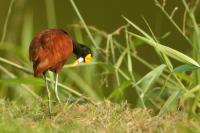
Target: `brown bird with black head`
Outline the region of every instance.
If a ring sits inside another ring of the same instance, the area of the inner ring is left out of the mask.
[[[54,89],[56,97],[59,103],[61,103],[61,101],[58,95],[57,82],[58,84],[58,74],[71,54],[73,53],[77,56],[77,60],[74,64],[82,63],[80,62],[90,63],[92,59],[92,53],[90,49],[86,46],[77,42],[72,40],[68,33],[63,30],[59,29],[48,29],[36,34],[36,35],[31,42],[29,48],[29,55],[30,59],[33,63],[34,77],[38,76],[43,75],[45,82],[46,89],[48,94],[48,102],[49,112],[51,112],[50,93],[48,86],[48,82],[45,73],[49,70],[55,73],[55,80]]]

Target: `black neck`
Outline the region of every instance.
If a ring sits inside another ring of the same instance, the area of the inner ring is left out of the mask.
[[[89,48],[85,45],[82,44],[75,41],[73,41],[73,53],[76,54],[77,57],[84,57],[88,54],[92,54],[92,51],[89,49],[91,48]]]
[[[75,55],[79,57],[82,52],[81,49],[81,45],[83,45],[75,41],[73,41],[73,52]]]

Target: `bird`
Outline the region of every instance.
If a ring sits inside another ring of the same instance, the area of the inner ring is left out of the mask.
[[[55,79],[54,86],[54,92],[57,100],[61,105],[61,101],[58,95],[58,86],[57,88],[58,82],[58,74],[63,67],[70,55],[75,54],[77,59],[74,63],[74,65],[76,65],[80,63],[90,63],[92,60],[92,51],[90,48],[83,44],[79,43],[71,38],[67,32],[62,29],[53,28],[51,29],[46,29],[36,34],[33,38],[30,43],[29,50],[29,58],[33,65],[34,77],[43,76],[45,83],[47,93],[48,97],[48,105],[49,113],[51,113],[51,101],[50,103],[51,96],[50,91],[48,85],[47,77],[46,75],[47,71],[52,71],[54,74],[54,81]]]

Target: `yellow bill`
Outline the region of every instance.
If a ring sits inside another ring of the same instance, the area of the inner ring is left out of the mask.
[[[85,57],[85,63],[91,63],[92,59],[92,55],[91,54],[87,54]]]
[[[78,65],[79,63],[83,63],[84,62],[88,64],[91,63],[92,59],[92,55],[91,54],[87,54],[85,57],[85,59],[82,57],[78,58],[74,63],[71,64],[74,66]]]

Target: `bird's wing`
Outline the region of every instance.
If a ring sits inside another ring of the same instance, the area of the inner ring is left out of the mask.
[[[46,31],[45,33],[41,33],[37,35],[37,37],[33,39],[29,48],[29,56],[31,61],[39,63],[44,62],[43,66],[46,64],[49,68],[59,62],[66,60],[72,52],[73,50],[73,46],[72,41],[69,36],[61,31],[51,32]]]

